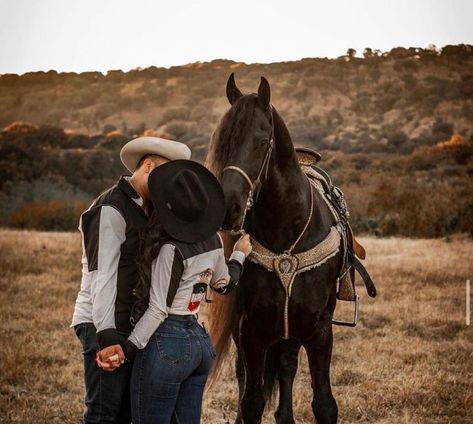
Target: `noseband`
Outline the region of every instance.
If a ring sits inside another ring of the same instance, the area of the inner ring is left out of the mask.
[[[271,120],[271,132],[269,140],[269,144],[255,180],[253,181],[243,169],[237,166],[227,166],[222,170],[222,174],[226,171],[235,171],[241,175],[249,186],[245,208],[242,217],[240,228],[236,231],[231,231],[236,234],[244,234],[244,226],[247,214],[257,199],[262,185],[262,177],[264,173],[264,180],[266,180],[268,175],[269,165],[274,145],[274,126],[273,109],[270,104]]]

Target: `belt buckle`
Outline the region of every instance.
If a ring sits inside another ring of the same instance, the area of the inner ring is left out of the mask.
[[[357,325],[359,313],[359,296],[355,294],[355,300],[346,302],[353,302],[355,303],[354,307],[354,311],[353,318],[351,321],[340,320],[332,319],[332,324],[342,326],[354,327]]]

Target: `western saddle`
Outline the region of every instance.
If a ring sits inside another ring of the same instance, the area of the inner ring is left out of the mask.
[[[309,179],[316,182],[319,188],[319,192],[324,196],[332,211],[336,213],[336,218],[342,230],[342,239],[346,248],[343,268],[337,284],[337,299],[341,301],[354,302],[355,306],[353,318],[351,321],[332,320],[335,325],[353,326],[357,325],[359,305],[359,297],[356,292],[355,279],[355,271],[360,275],[366,287],[367,292],[370,297],[376,297],[376,288],[371,278],[363,265],[360,261],[366,259],[366,252],[364,248],[355,238],[349,222],[349,211],[342,191],[332,183],[330,176],[321,168],[316,164],[320,161],[321,156],[318,152],[305,148],[296,148],[300,166]]]

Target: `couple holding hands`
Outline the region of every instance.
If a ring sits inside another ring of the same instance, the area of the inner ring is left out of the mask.
[[[73,315],[72,325],[83,349],[86,396],[83,423],[186,424],[199,423],[204,387],[216,353],[209,336],[197,320],[200,303],[206,299],[208,286],[223,295],[233,290],[241,275],[245,259],[252,250],[247,234],[238,240],[227,263],[225,259],[222,242],[217,232],[222,224],[225,213],[224,195],[218,181],[204,166],[190,160],[191,151],[185,144],[155,137],[140,137],[127,143],[120,152],[121,161],[133,175],[121,177],[117,184],[99,196],[81,216],[79,228],[82,235],[82,280]]]

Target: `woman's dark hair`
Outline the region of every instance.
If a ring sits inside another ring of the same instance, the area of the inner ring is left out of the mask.
[[[137,299],[132,309],[130,320],[134,326],[145,312],[148,307],[149,302],[151,279],[151,268],[153,260],[157,257],[162,246],[171,239],[159,222],[156,212],[153,211],[148,222],[145,226],[141,233],[140,248],[138,261],[139,279],[135,288],[134,293]]]

